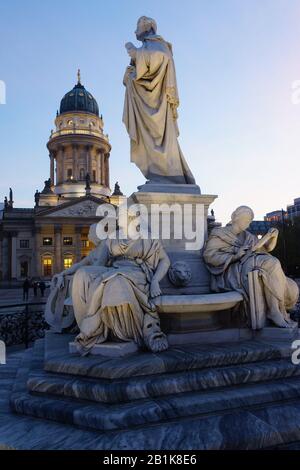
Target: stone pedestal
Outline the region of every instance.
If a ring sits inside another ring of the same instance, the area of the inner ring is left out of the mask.
[[[95,344],[89,353],[93,356],[118,357],[122,357],[127,355],[132,354],[138,351],[138,346],[132,341],[129,342],[107,342],[100,344]],[[78,354],[77,347],[75,342],[69,342],[69,350],[70,354]]]
[[[147,210],[149,227],[153,238],[159,238],[170,258],[172,266],[177,262],[184,262],[190,272],[190,281],[181,286],[179,282],[174,286],[167,275],[161,283],[163,294],[198,294],[209,293],[209,275],[202,258],[202,249],[207,236],[207,219],[209,207],[217,197],[216,195],[201,195],[198,185],[172,185],[146,184],[138,188],[141,189],[132,194],[128,201],[128,208],[136,204],[144,206]],[[193,232],[195,239],[189,238]],[[158,234],[155,228],[159,227]]]

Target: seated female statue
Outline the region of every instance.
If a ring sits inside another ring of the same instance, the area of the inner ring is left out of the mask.
[[[283,271],[279,260],[270,254],[277,244],[278,230],[272,227],[261,240],[247,230],[254,217],[253,211],[248,206],[240,206],[232,214],[231,221],[227,226],[213,229],[204,249],[204,258],[211,275],[211,287],[214,292],[221,292],[235,290],[243,294],[244,300],[244,308],[249,317],[250,307],[248,273],[254,270],[258,270],[260,287],[262,286],[263,300],[265,307],[265,316],[277,326],[285,328],[293,326],[294,322],[292,322],[287,311],[295,305],[299,296],[299,290],[297,284],[292,280],[286,277]],[[262,289],[256,289],[258,293]]]

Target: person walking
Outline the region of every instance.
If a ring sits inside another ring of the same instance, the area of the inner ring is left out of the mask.
[[[46,288],[46,286],[44,282],[45,281],[41,281],[39,284],[40,291],[41,293],[41,297],[44,297],[44,293]]]
[[[26,278],[23,284],[23,301],[28,301],[28,297],[30,285],[29,279],[27,278]]]
[[[33,283],[33,287],[32,285],[33,289],[34,297],[37,297],[38,293],[38,285],[36,281],[34,281]]]

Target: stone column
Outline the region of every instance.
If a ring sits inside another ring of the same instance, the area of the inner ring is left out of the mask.
[[[12,280],[16,280],[17,278],[17,232],[12,232],[11,235],[11,276]]]
[[[78,146],[75,144],[74,143],[72,147],[73,155],[73,176],[74,180],[79,180],[79,170],[78,153]]]
[[[55,225],[54,229],[55,237],[55,262],[54,267],[55,273],[59,273],[63,270],[62,263],[62,226],[60,225]]]
[[[57,169],[57,179],[58,179],[57,183],[59,184],[63,183],[64,179],[64,147],[62,146],[60,146],[58,150]]]
[[[7,232],[3,232],[2,245],[2,270],[3,280],[9,280],[9,239],[8,234]]]
[[[55,184],[54,167],[54,155],[52,152],[50,155],[49,153],[50,163],[50,173],[51,185],[54,185]]]
[[[41,227],[36,227],[35,230],[35,268],[36,276],[39,277],[42,275],[42,270],[41,251],[42,242],[41,237]]]
[[[75,227],[75,261],[76,263],[81,261],[81,232],[82,228],[80,227]]]
[[[110,184],[109,179],[110,181],[109,168],[109,154],[105,154],[105,183],[108,188],[109,188]]]
[[[106,185],[105,182],[105,155],[103,151],[101,153],[101,183],[104,187]]]
[[[89,173],[92,181],[92,173],[91,175],[92,170],[91,153],[91,146],[87,145],[89,146],[86,146],[86,152],[87,164],[86,162],[87,169],[87,173]]]

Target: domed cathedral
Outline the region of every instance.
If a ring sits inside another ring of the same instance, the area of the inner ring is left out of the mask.
[[[51,186],[55,194],[63,202],[86,194],[86,182],[90,183],[90,195],[105,197],[110,196],[109,181],[109,159],[111,147],[107,136],[103,131],[103,118],[99,114],[99,108],[97,102],[90,92],[81,84],[80,71],[78,71],[78,81],[72,90],[65,94],[60,104],[60,109],[55,120],[55,131],[52,131],[48,144],[50,159],[50,172]]]
[[[103,118],[99,114],[99,109],[97,101],[81,82],[80,71],[78,71],[78,80],[73,89],[63,96],[55,120],[55,129],[51,133],[47,146],[50,159],[50,173],[42,191],[37,190],[34,196],[35,207],[31,209],[14,207],[12,188],[9,192],[9,197],[5,197],[2,218],[0,213],[0,281],[5,284],[20,281],[27,277],[34,279],[50,279],[54,274],[66,269],[86,256],[93,247],[88,238],[89,226],[100,220],[96,213],[100,204],[107,203],[117,205],[124,197],[117,183],[114,192],[111,196],[109,177],[109,159],[111,148],[108,137],[104,132]]]

